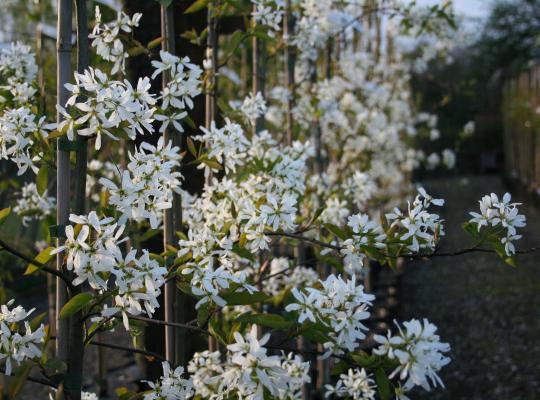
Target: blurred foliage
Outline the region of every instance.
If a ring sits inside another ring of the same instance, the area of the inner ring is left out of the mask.
[[[488,17],[482,26],[478,27],[479,34],[475,40],[468,44],[456,48],[453,55],[454,59],[452,63],[436,62],[432,64],[426,73],[415,77],[413,82],[416,94],[423,109],[439,115],[439,126],[442,133],[443,145],[450,146],[455,143],[464,125],[472,118],[476,121],[477,133],[461,147],[457,167],[462,172],[476,172],[482,168],[481,155],[489,153],[496,155],[498,168],[502,168],[502,141],[503,126],[501,118],[502,98],[502,85],[509,79],[537,64],[540,59],[540,0],[498,0],[493,5]],[[429,152],[429,142],[425,149]]]
[[[485,25],[482,35],[475,45],[486,69],[486,73],[491,74],[500,69],[504,69],[506,75],[515,73],[531,65],[540,59],[540,0],[499,0],[495,4]]]

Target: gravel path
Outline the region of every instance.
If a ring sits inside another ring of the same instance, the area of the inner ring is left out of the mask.
[[[540,287],[540,269],[538,263],[539,253],[519,256],[517,269],[506,265],[494,255],[477,253],[458,257],[442,258],[427,262],[416,262],[407,264],[400,291],[401,301],[400,312],[401,318],[426,317],[437,325],[442,339],[452,345],[452,362],[441,374],[447,389],[424,394],[417,393],[410,397],[415,399],[522,400],[540,400]],[[466,178],[453,178],[426,182],[425,186],[430,194],[447,199],[442,215],[447,221],[447,235],[443,242],[442,250],[461,249],[471,244],[459,225],[449,225],[468,219],[467,212],[477,208],[477,201],[482,195],[492,192],[501,195],[507,190],[499,178],[491,176],[477,176]],[[526,215],[528,224],[523,231],[523,237],[516,248],[526,249],[540,244],[540,212],[531,206],[524,205],[520,211]]]

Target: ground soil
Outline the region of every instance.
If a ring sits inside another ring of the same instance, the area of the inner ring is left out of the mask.
[[[400,290],[400,318],[426,317],[439,327],[440,336],[452,346],[452,362],[441,374],[447,389],[423,394],[414,394],[413,399],[447,400],[465,399],[470,400],[540,400],[540,276],[539,253],[518,256],[519,267],[515,268],[506,265],[494,255],[477,253],[458,257],[438,258],[432,261],[407,263]],[[465,248],[471,243],[458,224],[468,218],[468,212],[478,207],[477,201],[482,195],[492,192],[502,195],[507,189],[497,176],[476,176],[467,178],[453,178],[426,182],[425,186],[432,195],[447,199],[442,215],[447,221],[447,233],[441,251]],[[528,225],[523,231],[523,239],[517,243],[518,250],[540,245],[540,212],[526,203],[521,209],[527,218]]]

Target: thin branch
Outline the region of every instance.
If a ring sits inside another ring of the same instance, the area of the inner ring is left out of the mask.
[[[261,276],[257,282],[256,283],[258,284],[273,277],[279,276],[279,275],[283,274],[292,269],[291,267],[288,267],[284,269],[272,274],[264,276]]]
[[[278,236],[291,238],[309,242],[318,246],[332,249],[336,251],[339,251],[343,249],[343,247],[323,242],[316,239],[309,238],[304,236],[300,234],[287,232],[279,232],[265,231],[264,234],[271,236]]]
[[[54,388],[55,388],[59,387],[54,383],[48,380],[40,378],[34,377],[29,376],[28,378],[27,376],[27,380],[31,382]],[[2,374],[5,376],[9,376],[11,375],[6,375],[5,370],[4,368],[0,368],[0,374]]]
[[[135,316],[129,316],[129,319],[136,320],[153,324],[159,325],[170,326],[185,329],[204,334],[209,336],[211,335],[209,331],[187,324],[173,322],[169,322],[145,317]]]
[[[2,240],[0,240],[0,248],[17,257],[23,260],[28,263],[37,267],[45,272],[49,273],[63,280],[67,286],[71,289],[73,289],[73,284],[68,280],[66,276],[59,271],[53,268],[49,267],[44,264],[34,260],[20,252]]]
[[[159,359],[161,361],[167,361],[163,356],[157,353],[150,351],[122,346],[98,341],[87,341],[84,345],[91,345],[108,348],[116,350],[139,354]],[[50,336],[50,340],[57,340],[57,336]]]
[[[416,259],[436,257],[449,257],[458,256],[466,254],[475,252],[484,253],[497,254],[496,250],[490,249],[474,247],[468,248],[449,252],[441,253],[436,251],[431,253],[425,254],[411,254],[401,255],[401,257]],[[535,247],[524,250],[517,250],[514,254],[530,254],[540,250],[540,247]]]
[[[401,257],[413,259],[418,259],[436,257],[446,257],[459,256],[465,254],[477,252],[497,254],[495,250],[476,247],[469,247],[471,248],[462,249],[444,253],[439,253],[437,250],[431,253],[407,254],[400,254],[394,255],[386,254],[385,257]],[[265,234],[269,236],[281,236],[301,240],[312,243],[321,247],[324,247],[339,251],[343,249],[343,247],[323,242],[315,239],[309,238],[297,233],[285,232],[278,232],[266,231]],[[528,254],[540,251],[540,247],[534,247],[524,250],[517,250],[514,254]]]
[[[84,341],[84,345],[86,345],[90,343],[92,338],[98,333],[101,328],[102,327],[107,323],[111,321],[111,320],[115,318],[114,316],[110,316],[101,320],[93,331],[88,335]]]
[[[122,346],[96,341],[90,341],[88,344],[100,347],[103,347],[126,352],[131,353],[139,354],[150,357],[153,357],[161,361],[168,361],[163,356],[157,353],[150,351]]]

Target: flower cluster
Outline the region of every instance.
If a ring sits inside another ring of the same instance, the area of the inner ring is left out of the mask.
[[[283,8],[285,4],[284,0],[252,0],[251,2],[254,7],[252,15],[257,23],[265,26],[270,29],[270,34],[272,35],[274,31],[280,31],[284,12]]]
[[[151,390],[144,394],[144,400],[183,400],[191,398],[194,394],[193,389],[193,383],[191,379],[187,379],[183,377],[184,373],[184,368],[180,366],[173,370],[171,368],[168,362],[162,362],[163,371],[163,375],[158,382],[148,382]]]
[[[232,172],[236,172],[237,166],[243,166],[251,143],[246,137],[241,126],[226,119],[225,124],[222,128],[218,128],[213,120],[209,129],[200,127],[204,134],[195,137],[194,139],[207,144],[208,150],[208,158],[215,160],[219,163],[224,166],[226,173]],[[205,167],[205,175],[209,176],[211,169],[208,165],[203,164]]]
[[[254,97],[253,94],[249,94],[244,100],[240,108],[240,110],[247,121],[251,122],[251,125],[255,125],[257,118],[264,116],[267,110],[266,102],[260,91]]]
[[[74,134],[90,137],[96,136],[95,149],[101,149],[101,138],[103,134],[117,141],[120,134],[124,133],[132,140],[139,134],[154,133],[153,121],[157,120],[161,122],[160,132],[163,132],[170,123],[179,131],[183,131],[180,121],[188,115],[184,110],[193,108],[193,98],[201,93],[201,83],[200,78],[202,71],[198,66],[190,63],[188,58],[181,59],[161,50],[160,55],[161,61],[155,60],[151,62],[155,68],[152,78],[146,77],[139,79],[135,88],[128,80],[114,80],[98,69],[90,68],[83,73],[75,73],[75,84],[67,84],[66,88],[72,93],[66,104],[70,112],[58,105],[58,109],[63,116],[63,120],[58,127],[61,132],[65,132],[70,140],[74,140]],[[152,80],[165,71],[171,74],[171,79],[158,97],[150,92]],[[161,103],[158,110],[157,105],[159,99]]]
[[[197,353],[189,364],[188,370],[194,374],[193,379],[195,394],[207,398],[228,398],[235,397],[251,400],[262,400],[267,392],[272,396],[279,399],[297,398],[303,384],[309,382],[309,363],[303,361],[299,356],[285,355],[267,355],[267,350],[264,346],[271,337],[267,334],[258,340],[257,326],[252,326],[251,330],[244,336],[237,332],[233,333],[236,342],[227,346],[227,361],[221,362],[219,352],[209,353],[211,352]]]
[[[220,291],[228,289],[234,284],[251,293],[257,291],[255,287],[249,284],[247,272],[238,267],[240,263],[239,257],[232,251],[233,245],[232,241],[226,237],[219,240],[208,230],[201,232],[196,236],[193,230],[189,230],[189,240],[180,240],[179,244],[181,248],[178,253],[179,257],[190,255],[193,261],[188,262],[182,270],[182,274],[189,277],[190,284],[192,293],[200,299],[195,306],[197,308],[211,301],[222,307],[228,303],[219,295]]]
[[[515,254],[515,247],[513,242],[520,239],[522,235],[518,235],[516,228],[520,228],[526,226],[526,219],[524,215],[520,214],[517,207],[521,203],[511,203],[511,195],[507,192],[503,197],[501,201],[495,193],[483,197],[479,202],[480,206],[480,213],[474,212],[469,212],[472,217],[470,223],[475,224],[479,233],[483,227],[492,229],[488,233],[492,233],[499,237],[501,243],[504,247],[505,253],[509,256]]]
[[[35,61],[35,57],[31,50],[30,46],[20,43],[11,43],[11,45],[0,50],[0,84],[5,85],[3,89],[11,89],[18,84],[26,85],[35,81],[37,74],[37,65]]]
[[[358,10],[361,10],[365,0],[350,0],[346,2],[340,2],[329,0],[320,1],[308,0],[300,0],[299,4],[301,8],[301,16],[297,22],[296,34],[293,40],[294,45],[299,48],[300,56],[306,60],[314,60],[317,54],[317,50],[323,48],[326,44],[328,39],[353,21],[358,17]]]
[[[199,305],[211,301],[224,305],[223,299],[218,292],[235,283],[250,291],[254,289],[247,284],[248,259],[235,251],[234,245],[239,242],[250,254],[269,249],[270,240],[269,231],[290,230],[296,227],[298,196],[305,188],[306,161],[311,150],[310,146],[296,142],[291,146],[279,146],[266,130],[248,138],[240,125],[227,120],[224,128],[218,128],[213,123],[199,139],[207,152],[200,157],[201,166],[206,169],[207,177],[224,167],[228,174],[224,179],[209,178],[202,194],[198,196],[183,195],[184,220],[190,228],[186,237],[180,241],[179,258],[189,257],[182,272],[189,276],[192,290],[201,299]]]
[[[92,39],[92,47],[95,47],[98,55],[105,60],[114,63],[111,74],[119,72],[125,72],[125,61],[129,56],[124,46],[121,36],[132,32],[134,27],[138,27],[142,14],[137,13],[130,17],[122,12],[118,12],[116,20],[108,23],[103,23],[100,8],[96,5],[95,12],[95,18],[96,24],[88,38]]]
[[[87,282],[95,290],[104,291],[108,289],[108,280],[113,276],[118,291],[114,298],[114,307],[107,309],[108,316],[113,316],[118,310],[122,312],[125,328],[129,329],[128,313],[134,315],[144,313],[151,316],[159,305],[157,299],[161,293],[160,289],[164,282],[167,269],[160,266],[158,262],[151,259],[149,253],[144,249],[142,257],[137,257],[137,250],[131,249],[124,257],[119,245],[127,239],[122,237],[125,226],[117,224],[112,217],[100,219],[93,210],[86,216],[71,215],[69,220],[77,226],[69,225],[65,228],[66,239],[63,245],[53,250],[52,254],[66,252],[66,268],[74,272],[76,276],[73,282],[74,286]]]
[[[190,62],[188,57],[180,58],[164,51],[160,51],[160,60],[155,60],[151,62],[155,70],[151,78],[154,79],[161,74],[167,73],[171,78],[167,81],[167,86],[163,88],[160,94],[161,106],[159,111],[156,115],[156,120],[161,121],[160,133],[164,131],[171,123],[178,131],[183,132],[183,128],[180,122],[188,115],[185,110],[192,109],[194,105],[193,98],[201,94],[202,90],[201,81],[202,69],[198,66]]]
[[[63,121],[59,123],[58,130],[66,133],[69,140],[74,140],[74,134],[90,137],[96,136],[95,150],[101,149],[102,134],[114,140],[118,140],[118,134],[124,132],[129,138],[134,139],[136,135],[154,131],[152,124],[154,117],[156,100],[148,91],[150,87],[150,81],[148,77],[139,79],[136,88],[132,87],[128,80],[120,81],[112,79],[102,71],[90,67],[82,73],[75,72],[75,84],[66,84],[66,88],[72,93],[66,104],[70,112],[60,106],[56,106],[63,117]]]
[[[221,376],[224,372],[224,367],[221,362],[221,353],[218,351],[212,352],[208,351],[204,351],[199,353],[195,353],[188,365],[188,371],[191,375],[195,392],[203,398],[213,398],[217,395],[221,382]]]
[[[162,211],[172,207],[173,191],[179,191],[180,185],[181,173],[175,170],[180,164],[181,157],[178,147],[173,147],[171,142],[165,145],[162,136],[155,147],[144,141],[133,154],[129,154],[129,162],[126,169],[122,172],[121,181],[118,185],[108,178],[103,177],[99,181],[109,192],[110,196],[108,202],[122,214],[118,220],[121,225],[130,220],[139,221],[148,220],[152,229],[157,229],[162,219]]]
[[[364,323],[370,316],[368,309],[375,297],[370,294],[365,293],[363,285],[357,285],[355,276],[346,281],[331,274],[326,280],[320,282],[323,288],[319,289],[311,287],[301,290],[295,288],[291,291],[296,301],[289,304],[284,309],[288,312],[298,312],[298,322],[310,321],[314,323],[321,323],[328,331],[328,335],[331,340],[323,344],[327,351],[326,355],[341,354],[345,351],[353,351],[360,345],[359,340],[365,339],[367,328]]]
[[[45,335],[44,327],[42,324],[37,330],[32,331],[29,322],[25,321],[34,310],[26,311],[23,307],[19,306],[10,309],[14,302],[14,299],[5,304],[0,307],[0,360],[5,360],[5,375],[11,375],[14,363],[18,365],[27,360],[31,360],[41,357],[41,348]],[[24,320],[24,333],[20,326]]]
[[[265,282],[265,291],[273,295],[277,295],[282,291],[289,288],[295,288],[311,286],[315,285],[318,281],[320,277],[315,269],[302,266],[291,266],[289,259],[282,257],[272,259],[268,273],[269,278]]]
[[[345,191],[345,195],[351,197],[354,205],[364,210],[369,200],[373,198],[377,191],[377,186],[373,179],[373,177],[366,173],[358,171],[354,171],[356,172],[345,181],[343,186]]]
[[[365,369],[361,369],[349,369],[347,374],[341,374],[335,385],[325,385],[326,392],[325,397],[331,397],[350,398],[354,400],[375,400],[376,387],[372,378],[368,374]]]
[[[320,217],[322,222],[327,223],[331,223],[340,226],[344,225],[346,221],[348,216],[350,215],[350,211],[345,200],[341,200],[338,196],[335,195],[330,197],[326,200],[324,209]]]
[[[81,400],[99,400],[98,396],[94,393],[90,392],[81,392]]]
[[[355,214],[348,218],[348,225],[351,229],[353,233],[352,237],[344,241],[341,253],[344,257],[344,264],[345,268],[351,275],[362,271],[364,261],[367,257],[365,253],[368,248],[382,249],[386,247],[385,241],[386,235],[381,226],[370,220],[368,214]]]
[[[437,327],[425,319],[421,321],[414,319],[403,323],[404,329],[396,323],[399,333],[393,336],[389,330],[387,336],[375,335],[375,341],[381,345],[374,350],[375,354],[388,357],[398,361],[399,365],[390,376],[391,378],[399,374],[400,380],[404,381],[403,390],[407,391],[416,385],[430,391],[431,385],[444,387],[443,383],[437,374],[442,368],[450,362],[450,359],[443,354],[450,351],[450,344],[441,342],[436,332]]]
[[[444,205],[444,200],[431,198],[423,188],[418,188],[419,193],[411,205],[409,201],[408,212],[409,213],[405,214],[397,208],[391,213],[386,214],[386,218],[391,222],[391,227],[399,228],[397,235],[400,240],[406,243],[409,250],[415,253],[422,249],[434,250],[439,239],[444,233],[442,222],[437,214],[429,213],[428,209],[431,205],[440,206]]]
[[[94,393],[90,392],[86,392],[82,391],[81,394],[81,400],[99,400],[99,397]],[[52,393],[49,393],[49,400],[55,400],[57,391],[56,389],[52,389]]]
[[[33,147],[34,141],[48,137],[48,132],[54,126],[45,123],[45,116],[38,120],[35,114],[28,107],[20,106],[22,107],[6,109],[0,116],[0,159],[8,159],[14,162],[18,168],[18,175],[22,175],[30,168],[34,173],[38,173],[38,168],[34,163],[40,159],[39,154],[31,154],[36,151]]]
[[[21,196],[13,210],[15,212],[22,217],[23,226],[28,226],[28,223],[33,220],[40,220],[45,218],[45,217],[54,213],[56,200],[54,197],[49,197],[46,190],[40,194],[35,183],[24,183],[26,184],[22,187]]]

